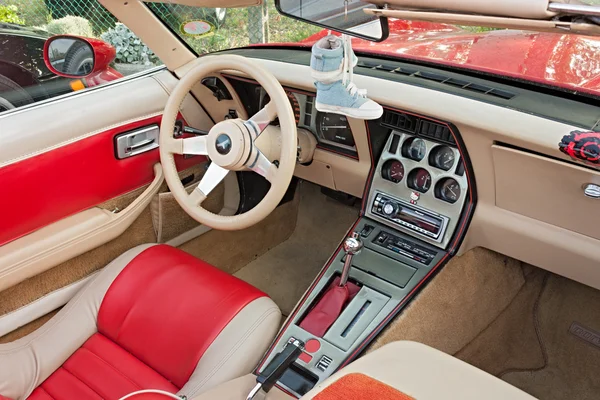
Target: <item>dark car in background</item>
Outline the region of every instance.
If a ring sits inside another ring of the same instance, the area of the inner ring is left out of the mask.
[[[47,42],[52,35],[43,30],[19,25],[0,22],[0,112],[50,98],[121,77],[121,75],[107,65],[114,60],[114,48],[106,43],[96,39],[90,39],[67,35],[55,36],[51,39],[63,38],[62,42],[67,42],[68,48],[61,61],[65,63],[49,67],[48,60],[44,60]],[[102,53],[102,60],[97,60],[98,68],[92,72],[95,57],[95,53],[99,48]],[[86,78],[76,79],[81,76]],[[60,41],[55,40],[56,45]]]
[[[43,54],[44,44],[51,35],[44,30],[25,27],[19,25],[4,23],[0,23],[0,111],[24,105],[72,91],[69,80],[52,73],[45,64]]]

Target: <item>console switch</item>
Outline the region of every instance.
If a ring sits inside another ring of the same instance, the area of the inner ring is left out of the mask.
[[[325,355],[324,354],[318,362],[316,366],[320,371],[325,372],[328,367],[329,367],[333,360],[333,359]]]
[[[372,232],[375,228],[373,225],[366,224],[363,228],[360,233],[360,236],[363,238],[367,238]]]

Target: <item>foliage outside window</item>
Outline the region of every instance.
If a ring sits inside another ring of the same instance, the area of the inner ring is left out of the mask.
[[[260,43],[271,43],[298,42],[318,32],[322,29],[318,27],[280,15],[275,8],[274,1],[267,1],[261,6],[242,8],[232,8],[226,10],[226,16],[222,22],[215,21],[215,15],[219,9],[194,7],[163,3],[147,3],[148,7],[174,32],[192,48],[197,54],[203,54]],[[215,25],[216,29],[210,35],[203,37],[198,37],[182,34],[181,29],[182,23],[193,20],[205,20]]]

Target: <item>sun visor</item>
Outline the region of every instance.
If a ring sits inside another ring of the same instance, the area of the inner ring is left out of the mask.
[[[237,8],[242,7],[257,6],[262,4],[264,0],[169,0],[169,4],[177,4],[195,7],[206,8]],[[164,0],[143,0],[146,2],[153,2],[164,3]]]
[[[370,2],[384,7],[373,9],[365,9],[364,12],[375,16],[420,21],[425,21],[466,26],[486,27],[502,29],[527,30],[541,32],[551,32],[565,34],[578,34],[600,36],[600,5],[590,4],[577,0],[552,1],[544,0],[498,0],[494,1],[486,0],[367,0]]]
[[[530,19],[547,19],[553,17],[557,13],[548,11],[549,5],[549,0],[443,0],[372,0],[369,2],[382,6],[387,5],[387,8],[394,9],[398,8],[403,9],[407,9],[420,10],[424,9],[446,11],[458,13],[480,14],[481,15],[510,17]],[[569,3],[569,0],[559,2],[563,3]]]

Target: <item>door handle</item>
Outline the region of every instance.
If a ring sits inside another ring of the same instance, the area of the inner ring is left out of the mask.
[[[129,151],[134,151],[138,149],[142,148],[155,142],[156,141],[152,138],[150,138],[137,143],[129,147]]]
[[[154,124],[149,126],[126,132],[115,137],[115,152],[118,159],[122,159],[137,155],[158,148],[159,128],[158,124]]]

